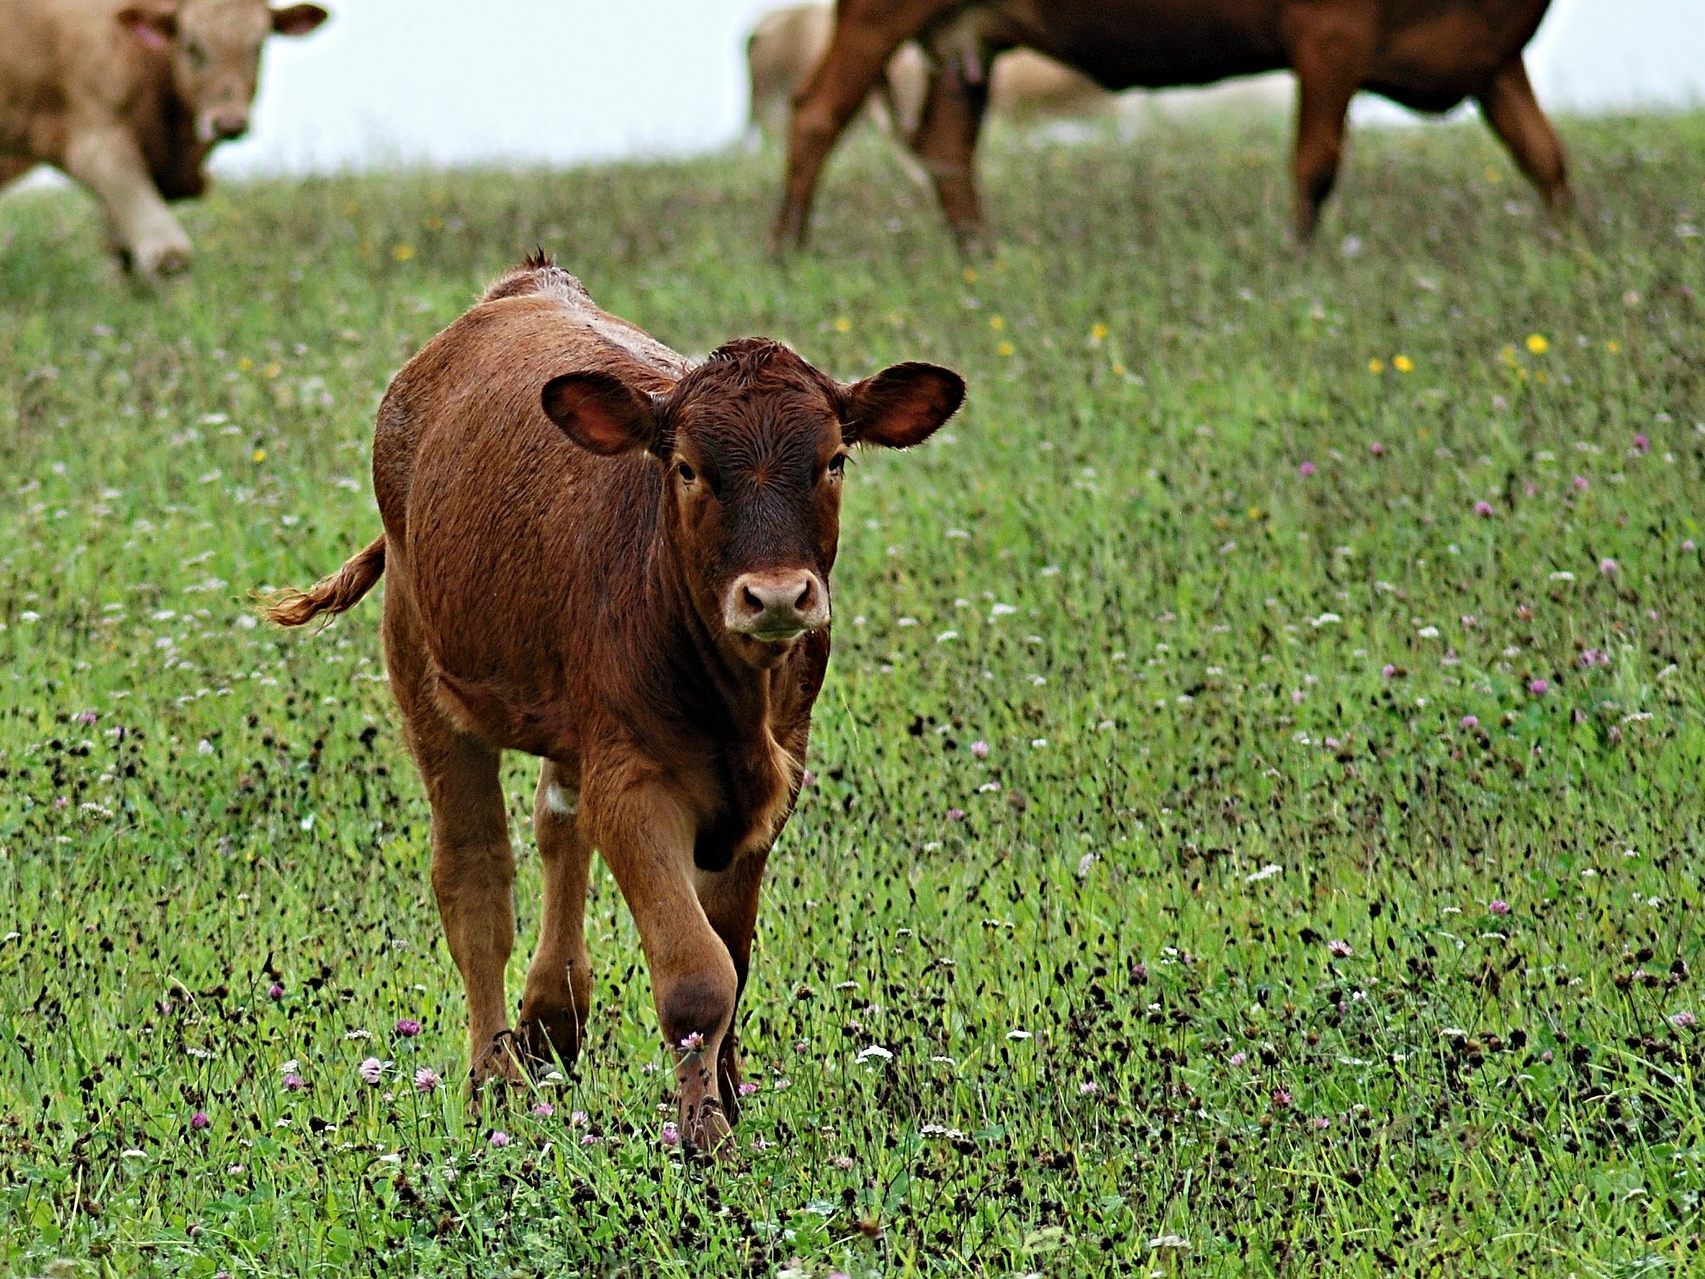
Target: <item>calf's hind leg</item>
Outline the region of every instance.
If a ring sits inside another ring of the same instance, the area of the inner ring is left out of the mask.
[[[504,991],[504,972],[514,942],[513,857],[509,843],[498,774],[499,754],[472,738],[454,731],[422,734],[418,723],[410,723],[411,733],[432,804],[432,881],[448,946],[462,977],[467,997],[472,1078],[476,1086],[491,1077],[520,1078],[512,1049]]]
[[[400,573],[387,596],[384,628],[385,650],[393,691],[403,715],[406,738],[426,787],[431,807],[432,881],[448,947],[463,979],[467,999],[471,1070],[475,1087],[491,1076],[518,1077],[511,1047],[504,993],[504,970],[513,946],[514,922],[512,890],[514,870],[498,773],[500,753],[458,729],[438,705],[415,618]]]
[[[538,946],[529,969],[522,1002],[518,1035],[530,1057],[548,1063],[553,1053],[566,1065],[572,1064],[578,1053],[589,1009],[590,969],[584,938],[584,910],[592,848],[580,831],[578,816],[578,782],[557,765],[547,760],[541,770],[534,812],[534,827],[542,864],[544,887],[543,915]]]

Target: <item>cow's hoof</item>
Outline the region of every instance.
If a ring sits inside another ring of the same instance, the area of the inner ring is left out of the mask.
[[[578,1056],[581,1034],[581,1021],[572,1008],[556,1010],[541,1010],[522,1018],[516,1029],[515,1036],[526,1063],[542,1071],[554,1068],[559,1061],[564,1069],[571,1067]]]
[[[473,1061],[470,1073],[471,1101],[476,1114],[486,1099],[500,1099],[529,1083],[528,1074],[522,1056],[522,1048],[514,1032],[506,1030],[494,1036],[491,1042]]]
[[[149,250],[135,251],[127,249],[119,249],[119,261],[128,274],[147,280],[160,280],[183,274],[191,268],[194,254],[188,245],[169,245]]]
[[[149,274],[157,278],[168,278],[188,271],[192,263],[192,251],[187,247],[174,247],[162,251],[155,257]]]
[[[732,1126],[718,1101],[707,1099],[699,1107],[696,1114],[684,1116],[682,1128],[689,1154],[696,1158],[725,1162],[732,1160],[738,1152]]]
[[[954,228],[953,235],[959,255],[968,260],[984,260],[992,254],[992,245],[985,229],[980,226]]]

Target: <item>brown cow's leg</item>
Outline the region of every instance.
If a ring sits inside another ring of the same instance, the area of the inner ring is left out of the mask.
[[[750,955],[766,855],[756,853],[742,858],[723,872],[700,872],[697,878],[698,895],[708,921],[729,952],[736,972],[736,1010],[748,978]],[[732,1123],[738,1119],[740,1072],[736,1030],[732,1019],[717,1059],[717,1085],[723,1106]]]
[[[977,83],[968,83],[960,66],[945,63],[934,70],[913,148],[934,181],[939,200],[954,237],[963,250],[975,250],[983,240],[984,224],[975,182],[974,150],[988,101],[987,77]]]
[[[574,1063],[590,1006],[590,971],[583,926],[591,848],[579,829],[577,779],[568,778],[558,766],[548,761],[542,766],[534,812],[534,827],[542,863],[544,883],[543,918],[538,946],[527,975],[518,1033],[530,1056],[547,1063],[553,1052],[566,1065]]]
[[[1541,193],[1555,214],[1567,214],[1572,206],[1572,196],[1567,180],[1564,153],[1559,139],[1535,97],[1522,60],[1518,57],[1505,66],[1479,100],[1485,118],[1529,179]]]
[[[432,881],[448,946],[464,982],[468,1007],[472,1077],[476,1086],[491,1077],[519,1078],[510,1041],[503,975],[514,941],[513,866],[498,774],[499,754],[440,720],[423,724],[418,716],[409,723],[410,735],[432,806]]]
[[[772,245],[778,252],[804,245],[815,187],[824,162],[846,126],[881,79],[890,58],[904,41],[914,36],[932,14],[950,6],[947,0],[906,0],[902,3],[880,3],[876,0],[842,0],[837,6],[836,25],[829,49],[807,84],[795,97],[783,201],[772,230]]]
[[[714,1069],[731,1022],[738,991],[738,976],[728,950],[708,921],[693,885],[693,849],[696,824],[669,792],[618,776],[598,777],[588,769],[584,799],[584,828],[612,871],[638,926],[652,981],[654,1001],[666,1045],[675,1058],[681,1134],[697,1150],[732,1154],[731,1128],[717,1091]]]
[[[1366,71],[1370,54],[1372,33],[1360,24],[1328,15],[1307,21],[1290,33],[1291,60],[1298,82],[1297,131],[1293,159],[1295,235],[1305,244],[1313,235],[1321,208],[1335,183],[1342,155],[1347,109]]]

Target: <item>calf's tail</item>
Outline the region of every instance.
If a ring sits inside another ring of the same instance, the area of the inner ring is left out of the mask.
[[[381,535],[342,565],[340,569],[317,582],[306,591],[287,590],[278,593],[269,600],[264,611],[268,620],[282,626],[300,626],[322,614],[338,614],[354,606],[371,588],[385,571],[386,539]]]

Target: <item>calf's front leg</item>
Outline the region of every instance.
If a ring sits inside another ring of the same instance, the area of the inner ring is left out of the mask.
[[[129,268],[150,279],[186,271],[193,257],[189,239],[165,203],[133,138],[120,127],[84,132],[70,139],[63,166],[68,174],[89,188],[104,205],[113,245]]]
[[[584,796],[586,831],[609,866],[638,926],[652,981],[654,1002],[665,1043],[675,1059],[681,1135],[695,1149],[728,1156],[733,1150],[730,1121],[719,1096],[715,1069],[732,1021],[739,985],[734,960],[707,918],[693,883],[693,849],[697,823],[674,796],[657,784],[592,783],[590,779]]]
[[[751,853],[740,858],[721,872],[698,871],[696,877],[698,895],[709,922],[729,952],[736,972],[736,1011],[749,975],[750,953],[767,853]],[[717,1084],[721,1102],[731,1123],[738,1120],[741,1075],[736,1030],[732,1019],[717,1056]]]

